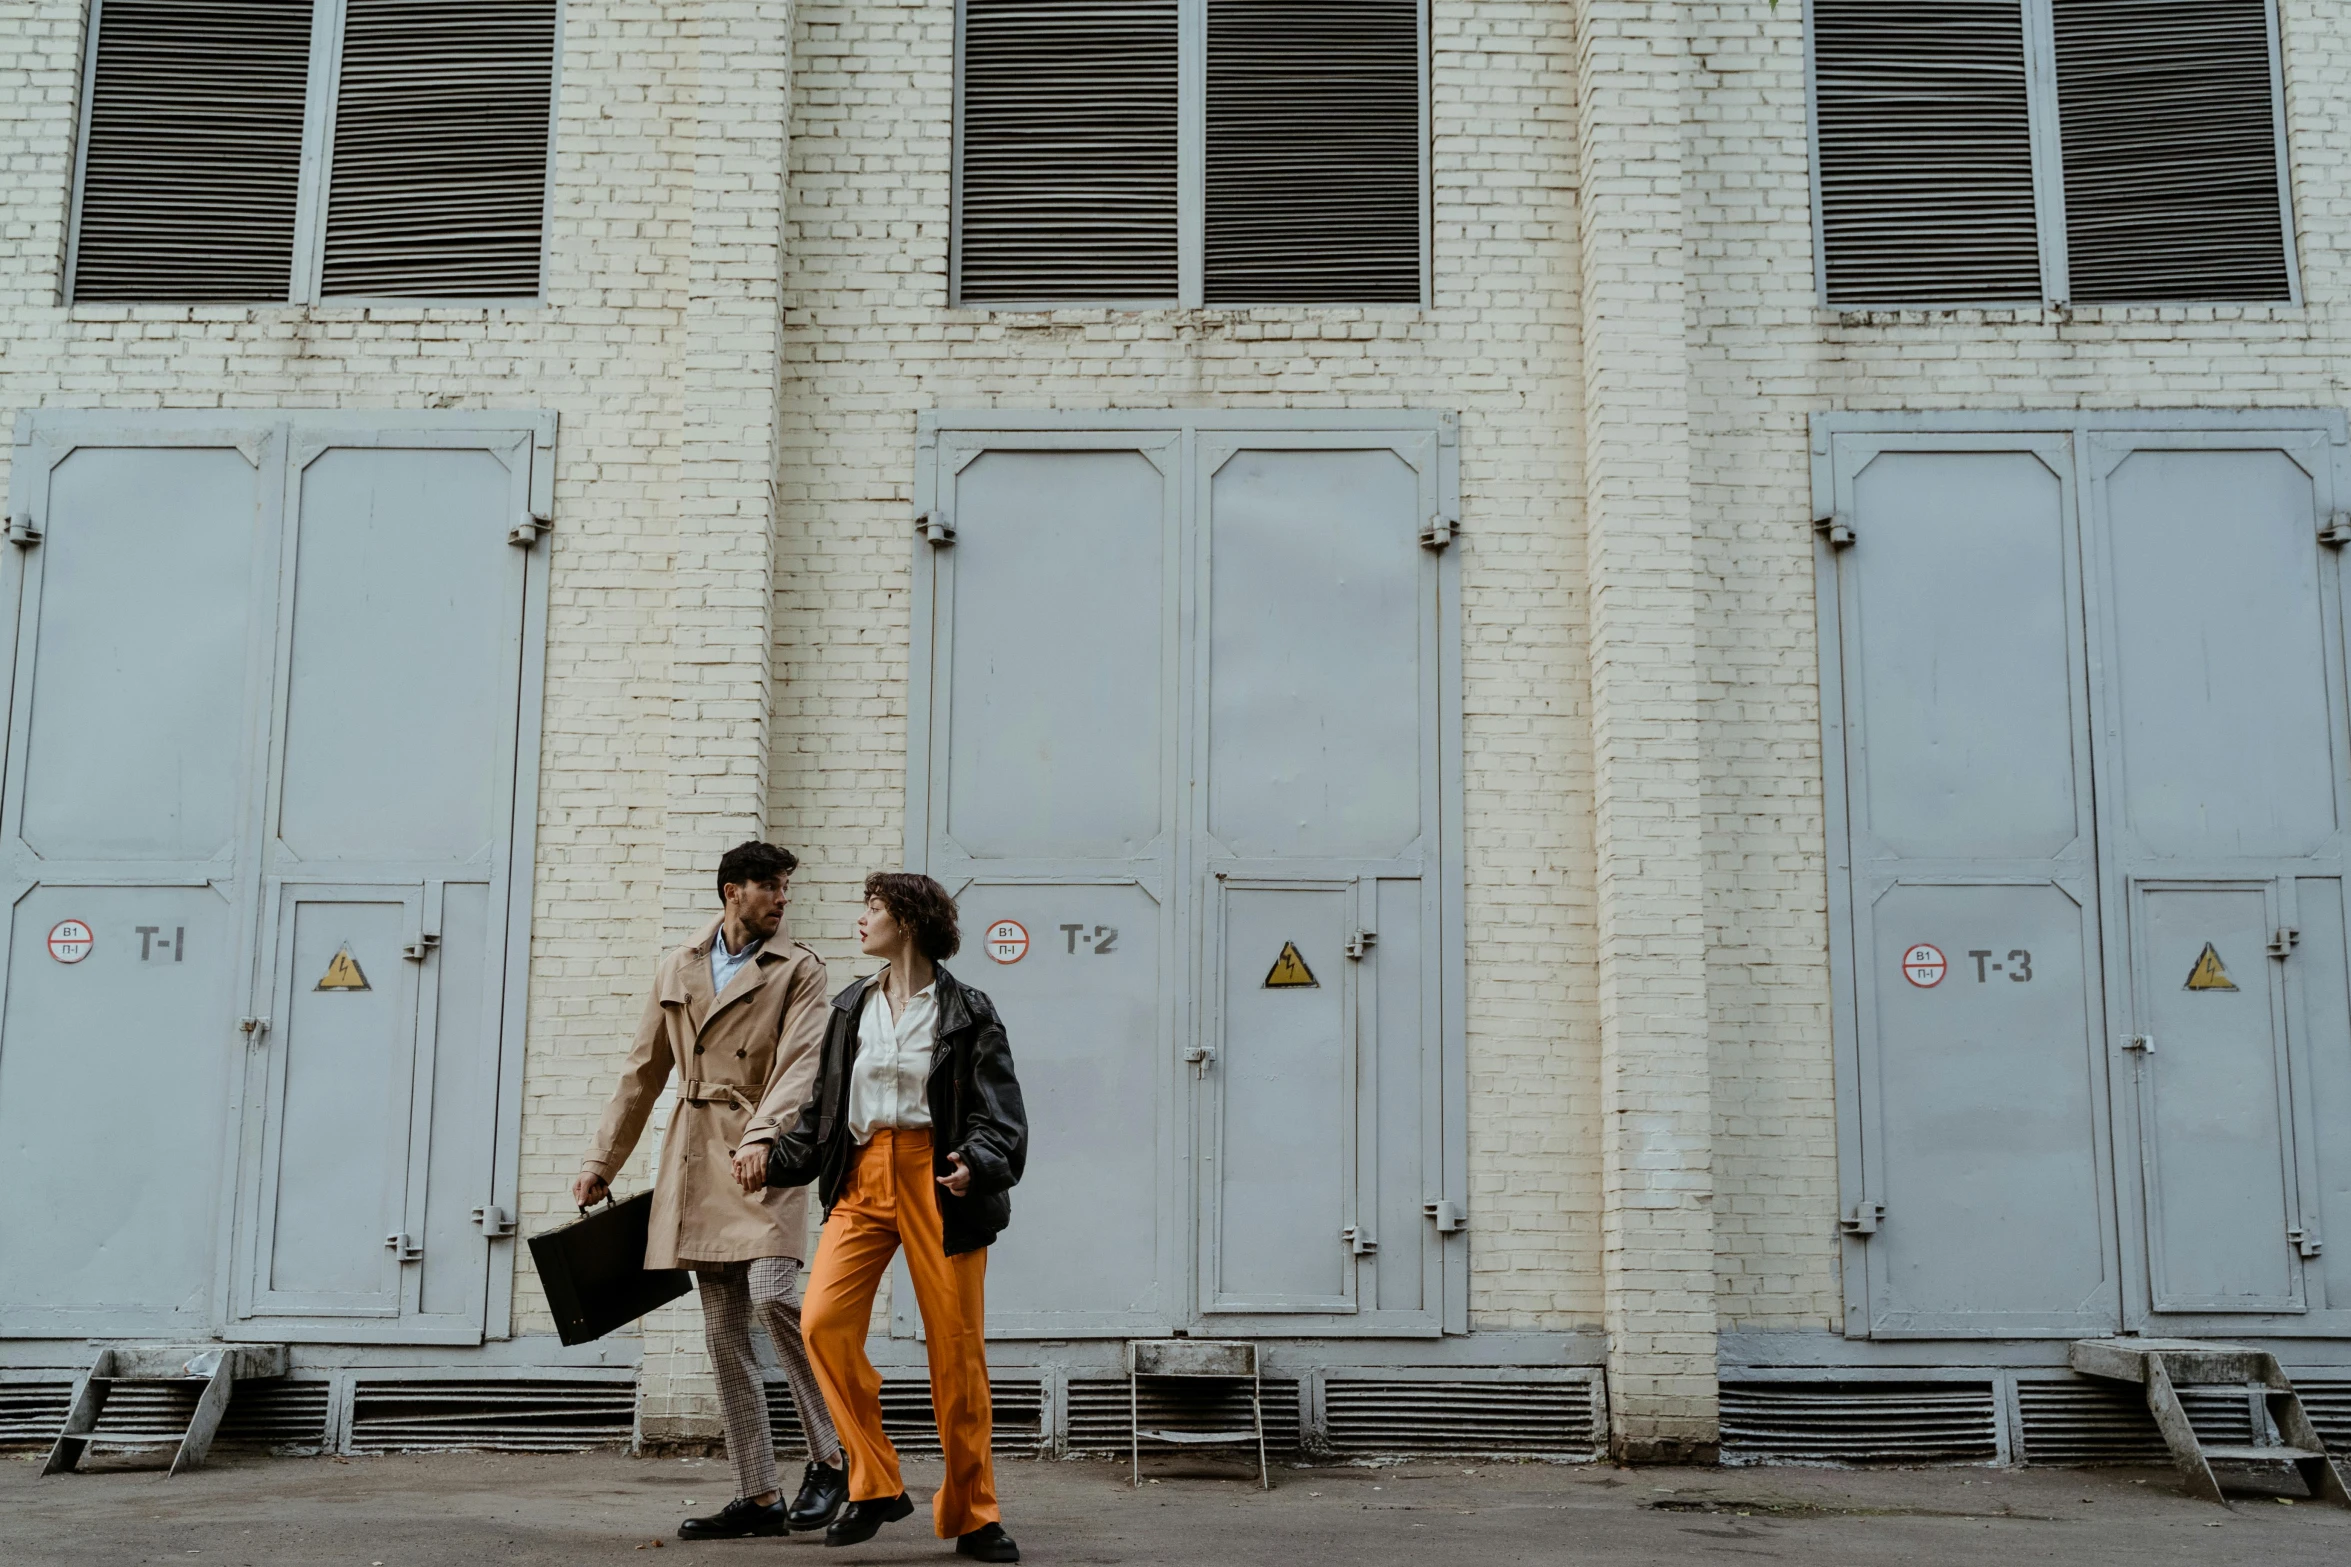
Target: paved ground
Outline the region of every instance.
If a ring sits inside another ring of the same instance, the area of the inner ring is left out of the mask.
[[[2351,1563],[2351,1513],[2246,1491],[2229,1512],[2182,1498],[2164,1470],[1682,1470],[1435,1464],[1278,1471],[1271,1494],[1216,1471],[1159,1465],[1160,1482],[1129,1492],[1122,1466],[1010,1461],[999,1468],[1008,1521],[1031,1563],[1374,1567],[1435,1562],[1500,1567],[1745,1561],[1934,1567],[1938,1564],[2285,1564]],[[927,1508],[862,1549],[827,1551],[812,1537],[681,1546],[672,1536],[678,1517],[725,1501],[730,1487],[718,1461],[594,1456],[439,1455],[346,1460],[233,1458],[176,1481],[108,1459],[98,1473],[40,1480],[36,1462],[0,1461],[0,1562],[9,1567],[153,1563],[440,1567],[444,1564],[637,1564],[655,1550],[726,1562],[816,1566],[957,1560],[928,1534]],[[909,1487],[925,1496],[936,1469],[913,1465]]]

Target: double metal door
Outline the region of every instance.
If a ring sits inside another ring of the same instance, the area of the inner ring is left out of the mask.
[[[514,1024],[528,838],[516,811],[529,698],[537,527],[553,428],[543,419],[421,421],[421,429],[275,416],[240,424],[132,416],[41,415],[16,454],[12,585],[17,627],[4,823],[14,897],[0,1052],[0,1159],[29,1201],[0,1216],[1,1332],[192,1333],[377,1342],[472,1342],[506,1313],[513,1071],[500,1046]]]
[[[2011,428],[1834,427],[1821,452],[1834,506],[1823,527],[1824,699],[1830,714],[1837,914],[1849,1331],[1888,1336],[2081,1334],[2144,1326],[2338,1332],[2351,1324],[2351,1275],[2330,1281],[2321,1238],[2328,1209],[2351,1221],[2351,1136],[2339,1111],[2351,1105],[2351,998],[2342,918],[2348,793],[2339,560],[2330,544],[2339,422],[2138,418]]]
[[[1433,530],[1445,525],[1449,425],[1430,415],[1360,416],[1348,424],[1163,415],[1021,420],[940,417],[924,430],[908,853],[960,894],[971,947],[960,972],[993,995],[1009,1021],[1034,1129],[1032,1163],[992,1273],[990,1331],[1030,1335],[1155,1333],[1209,1322],[1219,1331],[1434,1334],[1460,1314],[1459,1146],[1446,1144],[1458,950],[1458,832],[1451,755],[1451,574]]]

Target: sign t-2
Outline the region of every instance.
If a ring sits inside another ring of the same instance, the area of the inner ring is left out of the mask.
[[[1119,934],[1117,928],[1094,924],[1090,932],[1083,923],[1063,923],[1058,928],[1064,933],[1067,953],[1073,955],[1081,941],[1088,943],[1093,956],[1107,955],[1113,950]]]

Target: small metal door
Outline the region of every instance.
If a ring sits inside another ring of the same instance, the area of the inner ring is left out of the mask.
[[[1011,1228],[996,1243],[987,1317],[995,1335],[1161,1334],[1185,1322],[1175,1118],[1169,900],[1178,792],[1171,779],[1177,667],[1179,442],[1172,436],[1046,432],[1011,438],[947,431],[924,452],[925,514],[943,542],[918,545],[930,612],[927,657],[917,657],[912,766],[928,808],[909,817],[909,856],[959,895],[965,944],[953,970],[993,998],[1008,1021],[1034,1137]],[[916,1331],[910,1291],[898,1290],[895,1332]]]
[[[513,838],[529,553],[508,538],[531,509],[531,436],[388,430],[364,436],[294,429],[290,517],[281,573],[278,702],[273,729],[261,874],[275,925],[260,966],[253,1011],[274,1019],[251,1063],[236,1318],[279,1338],[475,1343],[484,1332],[493,1248],[504,1237],[491,1196],[498,1113],[501,1006],[509,929],[490,912],[506,905]],[[369,988],[321,985],[326,966],[346,943]]]
[[[2320,431],[2101,433],[2086,450],[2092,610],[2103,713],[2098,748],[2110,973],[2127,977],[2131,1007],[2110,1045],[2137,1084],[2120,1131],[2139,1179],[2126,1186],[2126,1236],[2143,1236],[2144,1268],[2134,1268],[2133,1321],[2161,1313],[2160,1331],[2198,1331],[2195,1316],[2214,1313],[2216,1331],[2242,1331],[2242,1313],[2302,1314],[2315,1304],[2304,1270],[2321,1226],[2303,1197],[2315,1187],[2309,1032],[2319,1022],[2341,1037],[2341,957],[2300,954],[2301,904],[2340,904],[2345,863],[2344,792],[2351,767],[2344,722],[2340,590],[2319,533],[2333,506],[2333,451]]]
[[[1440,510],[1437,434],[1217,434],[1198,443],[1199,546],[1206,554],[1192,742],[1200,986],[1197,1089],[1199,1305],[1222,1332],[1440,1332],[1440,1236],[1425,1207],[1440,1177],[1434,993],[1438,847],[1443,837],[1440,560],[1421,535]]]
[[[165,439],[98,416],[71,437],[19,426],[3,592],[16,617],[0,849],[8,910],[5,1009],[0,1014],[0,1290],[0,1333],[44,1337],[198,1335],[212,1326],[216,1222],[236,1045],[234,979],[246,954],[255,711],[265,686],[280,441],[248,430],[183,427]],[[109,1169],[128,1157],[136,1175]]]
[[[2105,1115],[2093,820],[2070,440],[2050,436],[1840,436],[1834,444],[1835,524],[1852,530],[1849,546],[1824,550],[1824,599],[1834,594],[1838,656],[1826,695],[1842,726],[1841,802],[1850,854],[1840,964],[1854,979],[1842,1071],[1856,1087],[1843,1180],[1850,1332],[1886,1337],[2109,1332],[2120,1322]]]

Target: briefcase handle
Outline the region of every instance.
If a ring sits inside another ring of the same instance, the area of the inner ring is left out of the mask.
[[[609,1208],[618,1206],[618,1201],[611,1188],[607,1185],[603,1206]],[[591,1212],[593,1205],[578,1205],[578,1212],[583,1218]]]

